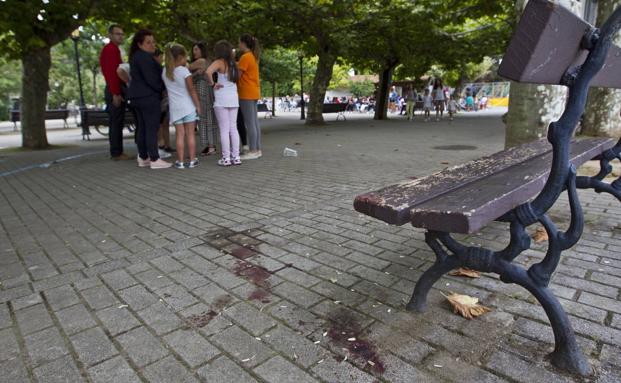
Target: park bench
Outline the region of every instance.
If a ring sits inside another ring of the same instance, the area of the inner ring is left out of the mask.
[[[46,110],[44,116],[44,120],[55,120],[62,119],[64,123],[64,128],[68,128],[67,118],[69,117],[69,109],[52,109],[50,110]],[[14,123],[14,129],[17,130],[17,122],[21,121],[21,114],[20,110],[10,110],[10,121]]]
[[[106,136],[109,134],[108,129],[109,129],[108,114],[104,109],[85,109],[81,111],[81,116],[83,136],[90,136],[90,127],[94,127],[99,134]],[[124,119],[125,127],[131,132],[133,131],[135,126],[134,115],[129,109],[126,109]],[[89,141],[90,137],[88,137]]]
[[[391,224],[400,225],[407,223],[426,230],[425,241],[436,255],[435,263],[421,276],[406,307],[410,311],[421,312],[425,310],[427,295],[434,283],[448,271],[461,267],[498,274],[501,281],[522,286],[535,296],[547,313],[555,338],[555,348],[551,355],[551,362],[558,367],[582,376],[590,375],[592,371],[577,343],[570,321],[559,302],[547,285],[560,260],[561,253],[578,243],[585,222],[576,190],[590,188],[598,192],[608,192],[621,201],[621,178],[609,184],[604,179],[611,171],[610,161],[621,158],[621,142],[608,138],[572,138],[584,109],[589,86],[621,87],[620,62],[621,50],[611,43],[621,24],[621,8],[617,9],[599,31],[557,3],[547,0],[530,0],[514,33],[499,70],[500,75],[518,82],[566,85],[570,90],[565,110],[559,120],[550,124],[547,138],[506,150],[420,179],[410,180],[356,197],[354,207],[357,211]],[[470,234],[477,232],[492,221],[509,223],[510,241],[506,248],[497,251],[477,246],[465,246],[451,236],[455,233]],[[537,223],[541,224],[548,235],[548,250],[543,260],[527,269],[511,262],[519,255],[530,248],[531,240],[525,228]],[[565,233],[559,230],[547,212],[566,190],[571,214],[570,224]],[[589,159],[600,159],[601,171],[594,177],[576,176],[576,168]]]
[[[259,103],[258,105],[257,103],[257,109],[258,113],[264,113],[264,117],[265,119],[270,118],[272,118],[272,112],[269,108],[267,104],[263,103]]]
[[[347,107],[348,103],[323,103],[322,113],[337,113],[337,117],[336,120],[337,122],[341,116],[344,120],[346,120],[345,111]]]

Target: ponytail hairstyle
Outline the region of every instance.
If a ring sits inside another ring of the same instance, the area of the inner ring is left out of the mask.
[[[234,59],[233,51],[233,47],[228,41],[224,40],[220,40],[214,45],[215,60],[221,59],[225,62],[227,69],[227,76],[229,81],[233,82],[237,82],[239,78],[239,71],[236,63]]]
[[[252,53],[254,56],[257,63],[260,59],[260,48],[258,39],[247,33],[245,33],[240,36],[239,40],[245,44]]]
[[[130,62],[134,54],[140,50],[139,44],[143,44],[146,37],[149,36],[153,36],[153,34],[150,30],[144,29],[140,30],[134,34],[130,47],[128,57],[128,58]]]
[[[165,67],[166,77],[172,81],[174,81],[174,70],[179,59],[180,58],[188,56],[185,49],[182,45],[175,43],[170,43],[166,46],[165,53]]]

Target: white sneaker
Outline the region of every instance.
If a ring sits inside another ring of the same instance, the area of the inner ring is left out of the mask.
[[[240,156],[240,159],[245,161],[246,160],[250,160],[257,159],[261,157],[261,153],[257,151],[258,152],[251,152],[244,154]]]
[[[171,156],[171,154],[162,149],[158,149],[158,153],[160,158],[170,158]]]
[[[144,168],[145,167],[149,167],[150,165],[150,160],[149,158],[142,160],[138,155],[137,160],[138,167]]]
[[[241,154],[243,155],[248,153],[249,151],[249,146],[247,145],[243,145],[241,151],[240,155]]]
[[[150,168],[153,169],[161,169],[170,168],[173,164],[169,162],[167,162],[161,159],[158,159],[158,160],[150,162]]]

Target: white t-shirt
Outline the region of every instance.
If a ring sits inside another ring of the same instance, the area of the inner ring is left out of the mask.
[[[229,81],[227,73],[222,73],[218,72],[218,84],[223,86],[214,90],[215,99],[213,106],[216,107],[229,107],[227,108],[239,107],[239,99],[237,89],[237,84],[233,82]]]
[[[171,122],[175,122],[192,113],[196,112],[196,108],[187,88],[185,81],[191,74],[187,67],[183,66],[178,66],[174,69],[173,74],[174,80],[170,80],[166,75],[166,70],[163,71],[162,76],[164,82],[168,93],[169,105],[169,117]]]
[[[433,106],[433,99],[431,95],[426,95],[428,96],[424,96],[424,108],[432,108]]]

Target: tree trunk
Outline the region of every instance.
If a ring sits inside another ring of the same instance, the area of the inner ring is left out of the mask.
[[[51,60],[50,47],[44,47],[25,52],[21,59],[22,63],[21,117],[22,147],[33,149],[43,149],[49,146],[46,135],[45,118],[45,112],[47,100],[47,93],[49,90],[49,72],[51,65]]]
[[[619,137],[621,134],[621,90],[606,88],[590,88],[582,126],[581,134],[595,136],[600,136]],[[601,27],[608,17],[612,14],[616,7],[621,6],[621,0],[599,0],[597,14],[597,26]],[[621,35],[617,35],[615,43],[619,44],[621,39]]]
[[[545,85],[523,84],[512,82],[510,90],[509,111],[506,117],[506,128],[505,147],[508,148],[538,139],[546,135],[549,123],[557,119],[561,115],[564,108],[567,94],[566,87],[551,85]],[[581,14],[582,4],[574,0],[560,0],[561,4],[568,7],[577,14]],[[516,0],[517,13],[521,14],[528,0]]]
[[[336,56],[326,47],[320,51],[315,75],[310,93],[310,100],[308,104],[306,119],[306,124],[323,124],[324,122],[322,111],[326,91],[332,76],[334,65],[336,61]]]
[[[95,68],[90,71],[92,71],[93,81],[93,105],[96,107],[98,105],[97,98],[97,72],[98,72],[97,68]]]
[[[272,82],[272,116],[276,116],[275,110],[276,110],[275,94],[276,92],[276,81]]]
[[[393,71],[395,66],[390,64],[382,70],[380,74],[378,93],[376,101],[376,105],[374,115],[374,120],[382,120],[387,119],[387,111],[389,95],[389,89],[392,83],[392,79]]]

